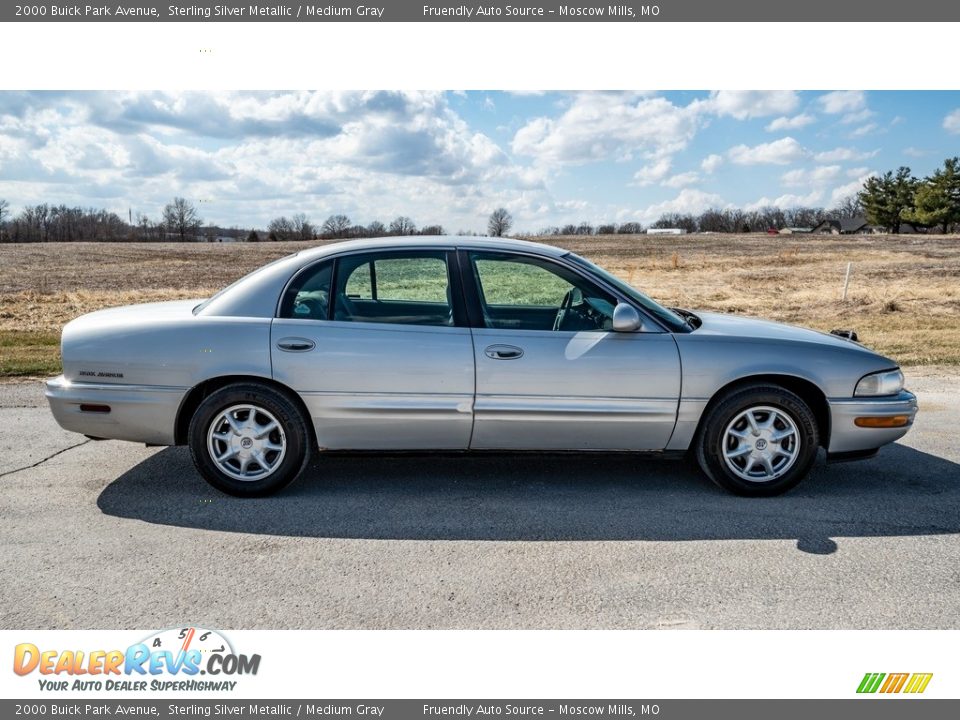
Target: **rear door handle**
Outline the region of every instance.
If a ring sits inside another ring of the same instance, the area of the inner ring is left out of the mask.
[[[304,352],[309,351],[315,348],[316,344],[315,342],[306,338],[296,337],[285,337],[277,341],[277,346],[280,350],[288,352]]]
[[[524,352],[521,348],[515,346],[502,344],[488,346],[484,351],[487,357],[494,359],[506,360],[511,359],[517,359],[523,356]]]

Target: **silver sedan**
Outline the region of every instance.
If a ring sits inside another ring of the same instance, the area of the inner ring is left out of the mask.
[[[88,314],[66,325],[62,338],[63,375],[47,382],[47,398],[60,426],[93,437],[136,441],[154,445],[189,445],[198,470],[215,488],[239,496],[260,496],[280,489],[300,475],[316,451],[484,450],[621,451],[693,454],[704,472],[721,487],[741,495],[760,496],[784,493],[807,475],[821,446],[831,461],[867,457],[908,432],[918,408],[896,363],[865,348],[848,335],[827,334],[758,319],[666,308],[587,260],[555,247],[506,239],[450,237],[413,237],[353,241],[307,250],[262,267],[209,299],[129,306]]]

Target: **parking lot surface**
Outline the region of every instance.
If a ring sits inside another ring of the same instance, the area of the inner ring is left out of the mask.
[[[185,448],[156,449],[115,441],[91,442],[58,428],[46,407],[40,382],[0,384],[0,541],[2,545],[0,623],[3,628],[161,628],[188,622],[223,628],[953,628],[960,626],[960,375],[953,371],[908,371],[908,386],[920,396],[920,415],[911,434],[870,461],[827,466],[820,460],[812,476],[787,496],[753,501],[726,495],[684,462],[615,455],[452,455],[324,456],[315,461],[308,476],[273,498],[241,501],[207,487],[195,471]]]

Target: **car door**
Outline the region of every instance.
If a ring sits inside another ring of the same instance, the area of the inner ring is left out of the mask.
[[[453,252],[441,249],[349,253],[304,269],[294,278],[283,297],[271,331],[273,377],[301,394],[313,421],[319,446],[325,449],[467,449],[470,439],[474,390],[474,364],[471,334],[465,319],[458,274],[450,271]]]
[[[476,382],[472,449],[537,449],[660,450],[666,447],[676,421],[681,375],[678,350],[672,336],[648,318],[639,332],[612,332],[612,312],[619,298],[562,261],[520,253],[465,249],[459,252],[465,287],[473,312]]]

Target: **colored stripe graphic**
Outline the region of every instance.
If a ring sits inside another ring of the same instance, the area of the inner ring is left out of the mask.
[[[910,674],[908,673],[890,673],[880,689],[880,693],[896,693],[900,692],[907,680]]]
[[[866,673],[856,692],[859,693],[872,693],[876,692],[885,676],[885,673]]]
[[[915,673],[912,676],[904,692],[907,693],[923,693],[932,678],[933,674],[931,673]]]
[[[870,694],[879,692],[885,694],[907,693],[916,694],[923,693],[932,678],[933,673],[892,673],[888,675],[883,673],[871,673],[867,672],[855,692],[862,694]]]

